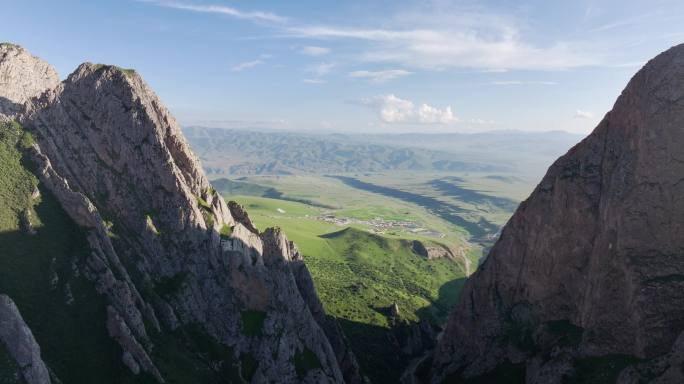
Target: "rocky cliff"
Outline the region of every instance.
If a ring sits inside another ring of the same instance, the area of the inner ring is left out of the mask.
[[[12,103],[2,111],[10,118],[16,118],[36,141],[24,151],[25,162],[41,186],[76,225],[88,252],[66,261],[68,269],[51,277],[55,287],[64,285],[63,307],[76,307],[86,297],[72,292],[72,279],[79,279],[79,286],[98,297],[102,305],[94,306],[91,327],[108,336],[108,354],[117,356],[110,368],[118,377],[101,377],[97,370],[76,375],[67,367],[77,367],[79,357],[43,353],[45,364],[55,380],[87,382],[254,382],[360,382],[361,375],[338,327],[330,326],[320,306],[311,279],[295,246],[276,229],[257,232],[240,206],[228,206],[208,182],[196,157],[192,154],[174,118],[136,72],[114,66],[84,63],[62,83],[55,82],[51,67],[16,46],[4,45],[0,54],[0,94]],[[34,328],[38,344],[59,342],[60,337],[72,337]],[[30,300],[17,301],[18,310],[36,310]],[[94,364],[107,357],[106,352],[91,351]]]
[[[20,112],[24,103],[33,97],[37,96],[47,89],[55,87],[60,81],[57,73],[52,66],[33,56],[20,46],[6,43],[0,43],[0,115],[13,116]]]
[[[682,365],[684,350],[680,335],[684,327],[684,183],[684,44],[658,55],[634,76],[604,119],[588,137],[555,162],[529,198],[523,202],[506,226],[486,261],[467,283],[433,357],[432,382],[459,382],[466,379],[488,382],[504,377],[513,382],[552,383],[565,381],[586,382],[683,382]]]

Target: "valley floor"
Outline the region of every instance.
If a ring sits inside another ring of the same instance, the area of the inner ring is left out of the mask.
[[[465,278],[474,271],[486,248],[492,244],[500,228],[532,187],[531,183],[516,177],[487,174],[420,174],[407,172],[387,174],[350,174],[330,176],[261,176],[243,177],[238,180],[217,179],[212,184],[228,200],[234,200],[245,206],[256,226],[262,230],[271,226],[280,226],[301,250],[313,277],[319,295],[328,314],[338,319],[358,356],[364,372],[375,382],[394,382],[412,356],[410,351],[403,355],[397,352],[407,340],[402,339],[400,327],[421,322],[441,326],[454,305]],[[395,317],[389,309],[396,304],[399,312]]]

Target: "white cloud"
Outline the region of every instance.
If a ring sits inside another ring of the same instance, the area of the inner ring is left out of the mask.
[[[558,85],[558,83],[554,81],[531,81],[511,80],[505,80],[501,81],[492,81],[487,84],[492,85],[506,86],[515,85],[550,85],[548,86],[554,85]]]
[[[386,123],[421,124],[442,124],[444,125],[457,123],[459,120],[454,114],[451,107],[439,108],[423,103],[418,106],[409,100],[399,98],[393,94],[388,94],[360,100],[361,104],[378,109],[380,119]]]
[[[335,63],[322,62],[311,66],[307,68],[307,71],[312,73],[316,75],[317,76],[324,76],[331,72],[331,70],[335,67]]]
[[[440,109],[426,104],[421,104],[418,110],[419,121],[423,123],[432,123],[449,124],[457,122],[458,120],[454,115],[450,106],[445,107],[444,109]]]
[[[591,112],[578,109],[577,109],[574,116],[575,118],[590,119],[594,118],[594,113]]]
[[[327,83],[327,81],[322,79],[303,79],[304,84],[305,83],[312,84],[323,84]]]
[[[251,61],[240,63],[236,65],[231,68],[232,71],[242,71],[248,69],[253,68],[264,63],[262,60],[254,60],[252,61]]]
[[[380,83],[395,79],[399,77],[405,76],[411,74],[411,72],[405,70],[397,69],[391,69],[393,70],[371,71],[363,70],[350,72],[348,76],[355,78],[363,78],[367,79],[372,83]]]
[[[380,116],[383,121],[389,123],[393,123],[406,122],[415,116],[415,105],[410,101],[401,99],[392,94],[381,96]]]
[[[310,56],[320,56],[328,54],[331,50],[329,48],[316,46],[304,46],[300,51],[302,54]]]
[[[270,12],[256,11],[242,11],[231,7],[220,5],[201,5],[175,1],[155,0],[138,0],[140,1],[153,4],[158,6],[175,9],[203,13],[209,13],[225,15],[233,18],[258,22],[285,23],[289,19]]]

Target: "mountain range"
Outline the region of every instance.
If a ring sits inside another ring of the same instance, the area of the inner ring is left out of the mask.
[[[209,176],[213,178],[223,176],[307,174],[401,171],[434,172],[487,172],[529,174],[537,176],[545,171],[544,167],[580,140],[583,136],[564,132],[543,132],[497,131],[475,134],[393,134],[373,135],[351,134],[319,134],[273,131],[238,130],[190,126],[182,129],[193,149],[200,157]]]

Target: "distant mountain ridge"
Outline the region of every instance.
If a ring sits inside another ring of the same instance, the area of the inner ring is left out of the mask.
[[[202,159],[207,173],[211,176],[282,174],[307,173],[311,174],[398,171],[467,172],[528,172],[529,163],[544,169],[551,163],[552,159],[560,155],[581,139],[580,135],[558,132],[531,133],[512,131],[506,131],[475,134],[379,134],[375,135],[351,134],[312,134],[291,132],[240,130],[190,126],[182,129],[193,148]]]

